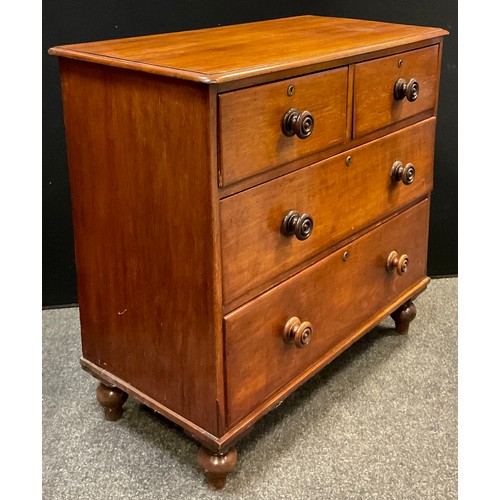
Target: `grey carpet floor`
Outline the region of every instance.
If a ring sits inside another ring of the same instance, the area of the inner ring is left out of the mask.
[[[127,401],[123,418],[117,422],[106,422],[95,398],[96,381],[79,366],[80,350],[78,308],[43,310],[43,495],[44,499],[278,499],[457,499],[457,278],[433,279],[426,291],[416,300],[417,314],[408,336],[395,335],[391,318],[385,320],[257,423],[254,430],[239,443],[239,464],[230,475],[223,491],[212,491],[205,483],[196,463],[197,445],[176,426],[131,398]]]

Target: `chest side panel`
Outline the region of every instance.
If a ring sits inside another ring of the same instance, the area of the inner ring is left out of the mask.
[[[157,76],[69,60],[61,60],[61,69],[72,199],[82,336],[83,358],[108,371],[209,432],[217,434],[216,389],[216,347],[221,328],[216,318],[220,300],[218,288],[215,216],[212,210],[211,136],[209,129],[210,98],[207,87]]]

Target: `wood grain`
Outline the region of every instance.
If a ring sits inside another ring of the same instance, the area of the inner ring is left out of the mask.
[[[84,358],[130,384],[165,406],[213,434],[218,434],[217,339],[221,338],[218,236],[215,199],[216,165],[211,163],[214,147],[210,130],[211,116],[209,87],[121,69],[62,59],[61,72],[72,200],[83,354]],[[196,139],[187,147],[179,148],[187,131]]]
[[[397,297],[395,301],[388,304],[371,317],[369,321],[362,324],[340,343],[336,345],[322,357],[312,364],[298,377],[292,380],[287,384],[272,394],[261,404],[232,426],[221,438],[217,440],[218,449],[226,449],[233,445],[247,433],[251,431],[256,421],[272,410],[280,405],[283,400],[332,361],[366,333],[375,327],[396,308],[410,300],[413,300],[426,289],[430,281],[429,277],[426,277],[409,288],[403,291],[401,295]]]
[[[127,393],[116,387],[111,387],[106,385],[101,382],[97,387],[96,392],[96,397],[99,404],[103,407],[105,420],[114,421],[121,419],[123,411],[123,406],[128,397]]]
[[[433,46],[361,63],[355,65],[354,88],[354,106],[353,137],[356,138],[398,122],[427,110],[434,110],[437,101],[439,69],[439,45]],[[420,88],[418,97],[414,102],[410,102],[406,99],[395,101],[394,96],[394,84],[399,78],[403,78],[407,81],[414,78],[418,81]],[[400,60],[404,63],[400,68],[398,64]]]
[[[368,56],[384,50],[446,35],[446,31],[439,28],[421,27],[371,21],[313,16],[294,17],[206,29],[60,46],[50,49],[51,54],[185,79],[209,83],[219,83],[301,67],[313,65],[360,55]]]
[[[348,139],[347,116],[348,69],[345,67],[227,93],[219,95],[219,146],[220,154],[221,186],[229,185],[237,181],[344,142]],[[291,108],[310,111],[314,118],[314,129],[310,137],[302,140],[296,136],[288,137],[283,134],[281,126],[284,115]],[[287,90],[292,85],[294,89],[293,95],[289,96]]]
[[[424,121],[339,155],[222,200],[220,208],[223,275],[223,304],[240,305],[245,300],[292,273],[295,266],[374,221],[407,205],[412,201],[422,197],[433,188],[433,154],[435,119],[431,118]],[[314,226],[312,234],[305,242],[283,236],[280,232],[280,225],[283,217],[290,209],[313,216]],[[391,181],[390,173],[392,165],[397,160],[414,163],[416,170],[415,181],[408,186]],[[352,156],[351,166],[346,166],[346,156]]]
[[[384,136],[403,128],[427,119],[433,116],[433,110],[428,110],[424,112],[410,117],[380,130],[375,131],[365,136],[349,140],[340,145],[329,148],[298,159],[270,170],[262,172],[251,177],[242,180],[230,185],[221,187],[218,192],[220,200],[222,199],[273,179],[315,163],[353,148]],[[348,109],[348,124],[349,122],[349,114],[352,116]],[[353,101],[349,98],[348,105]],[[348,126],[352,131],[352,126]]]
[[[439,69],[444,29],[349,19],[302,16],[250,24],[55,47],[49,51],[60,58],[71,187],[83,350],[82,367],[112,390],[100,386],[99,398],[116,418],[127,393],[173,421],[204,446],[201,463],[220,486],[236,455],[223,457],[241,436],[262,416],[388,314],[394,314],[398,330],[405,330],[411,311],[398,314],[427,286],[426,267],[428,224]],[[312,112],[316,122],[312,137],[303,140],[283,136],[280,121],[291,107]],[[282,217],[289,209],[311,214],[315,224],[312,236],[303,242],[279,234]],[[421,93],[416,103],[392,102],[393,85],[398,77],[419,79]],[[282,328],[291,317],[299,317],[298,327],[312,323],[313,335],[304,347],[294,335],[308,330],[291,331],[293,343],[284,342]],[[397,160],[416,165],[416,180],[408,186],[390,180],[391,165]],[[393,250],[410,256],[409,272],[399,275],[385,269],[388,254]],[[292,96],[286,93],[290,84],[296,88]]]
[[[228,425],[234,424],[281,387],[289,383],[378,312],[405,290],[423,280],[426,274],[429,206],[428,200],[424,200],[391,220],[273,289],[248,304],[225,316],[227,367],[227,393]],[[314,331],[311,341],[306,347],[299,349],[283,340],[283,328],[288,319],[294,316],[312,323]],[[385,262],[392,249],[409,255],[410,265],[406,274],[389,273],[385,267]],[[347,251],[350,255],[345,261],[342,256]]]
[[[218,490],[222,488],[225,484],[227,475],[234,469],[237,463],[237,452],[235,448],[232,448],[225,453],[215,453],[202,447],[200,447],[198,454],[198,464],[203,471],[206,477],[208,483],[213,489]]]

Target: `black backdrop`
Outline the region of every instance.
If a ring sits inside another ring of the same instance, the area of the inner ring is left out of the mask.
[[[445,38],[440,89],[435,161],[435,182],[432,200],[428,269],[430,277],[458,274],[457,221],[457,25],[458,8],[456,1],[421,0],[417,2],[402,0],[268,0],[264,2],[215,0],[101,0],[97,1],[79,0],[51,0],[43,2],[43,143],[43,306],[58,306],[77,303],[76,280],[65,140],[57,59],[48,55],[47,51],[51,46],[65,44],[202,28],[305,14],[358,18],[446,28],[451,34]]]

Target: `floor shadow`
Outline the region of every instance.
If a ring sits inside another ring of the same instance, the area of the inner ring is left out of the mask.
[[[340,374],[359,358],[365,355],[382,336],[398,336],[393,328],[380,325],[367,333],[305,383],[297,389],[277,407],[257,421],[252,431],[243,437],[237,446],[239,453],[244,455],[252,453],[262,440],[273,439],[272,447],[276,454],[293,444],[288,433],[287,439],[282,442],[277,442],[273,437],[274,431],[288,419],[293,420],[297,413],[308,407],[309,401],[313,398],[335,378],[339,379],[339,389],[337,397],[343,397],[355,388],[348,383]],[[157,447],[164,453],[183,465],[198,469],[195,456],[199,445],[184,432],[182,428],[140,402],[130,398],[125,407],[124,418],[120,421],[122,425],[148,443]],[[386,357],[376,359],[361,375],[366,377],[382,363]],[[266,466],[264,463],[252,472],[246,471],[247,474],[260,474]],[[399,344],[389,344],[387,355],[389,356],[392,350],[397,349]],[[346,384],[350,387],[342,388],[342,384]],[[300,432],[309,432],[306,428]],[[297,439],[301,438],[299,432]]]
[[[346,382],[338,376],[356,360],[367,353],[382,336],[399,336],[392,327],[377,326],[362,337],[324,367],[315,375],[298,388],[291,394],[277,407],[255,423],[254,430],[241,440],[240,446],[251,450],[252,444],[272,433],[275,427],[279,426],[285,418],[293,418],[293,414],[307,407],[309,402],[331,381],[338,377],[340,385]],[[363,376],[368,376],[372,372],[377,370],[377,366],[384,361],[380,357],[375,363],[371,363],[368,371],[363,372]],[[338,397],[342,397],[343,391],[339,391]],[[394,345],[389,348],[396,349],[398,345]]]

